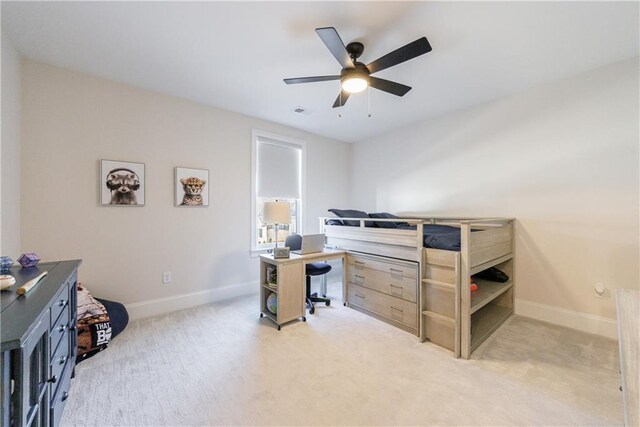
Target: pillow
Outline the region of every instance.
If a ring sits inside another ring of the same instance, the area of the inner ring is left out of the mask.
[[[109,342],[112,334],[111,323],[110,318],[103,304],[96,300],[82,284],[78,282],[77,287],[77,343],[78,349],[76,363],[88,358],[107,348]]]
[[[406,222],[374,222],[377,227],[384,228],[397,228],[400,226],[406,226],[410,225]],[[368,217],[374,218],[391,219],[400,218],[392,214],[384,212],[379,213],[370,213]]]
[[[343,218],[369,218],[369,215],[365,212],[357,210],[353,210],[345,209],[347,210],[337,209],[330,209],[327,211],[331,212],[337,216]],[[347,226],[356,226],[356,227],[360,226],[360,222],[352,220],[342,220],[343,224]],[[373,222],[366,222],[365,225],[367,227],[373,227],[375,226]]]
[[[344,225],[342,221],[337,219],[330,219],[326,221],[326,225],[335,225],[342,226]]]

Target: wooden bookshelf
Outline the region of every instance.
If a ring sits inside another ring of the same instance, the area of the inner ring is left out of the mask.
[[[511,315],[513,311],[512,307],[504,306],[492,303],[485,306],[471,315],[471,341],[470,346],[472,352],[481,344]]]
[[[474,279],[479,289],[471,292],[471,314],[476,312],[505,292],[512,288],[513,284],[513,279],[505,283],[495,282],[479,279]]]

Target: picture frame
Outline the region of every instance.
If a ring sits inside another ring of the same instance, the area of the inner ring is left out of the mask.
[[[146,185],[145,176],[145,164],[137,162],[113,160],[101,159],[100,164],[99,193],[101,206],[122,207],[141,207],[145,205],[145,189]]]
[[[290,248],[288,247],[277,247],[279,248],[274,248],[274,250],[273,255],[274,259],[283,259],[290,258]]]
[[[175,167],[175,177],[174,181],[175,197],[175,207],[209,207],[209,169],[202,169],[182,167]]]

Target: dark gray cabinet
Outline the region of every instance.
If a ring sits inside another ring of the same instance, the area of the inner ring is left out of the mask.
[[[77,270],[81,261],[75,260],[40,264],[36,267],[26,269],[18,268],[12,269],[11,273],[16,279],[16,283],[11,289],[0,292],[0,335],[1,411],[0,418],[2,426],[15,426],[38,427],[58,426],[65,402],[69,395],[70,382],[73,373],[77,351],[77,333],[76,329],[77,307]],[[15,289],[44,271],[49,271],[46,277],[34,288],[24,296],[18,296]]]

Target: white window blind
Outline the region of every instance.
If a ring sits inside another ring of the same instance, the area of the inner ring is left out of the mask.
[[[274,144],[265,139],[260,138],[257,142],[257,166],[256,170],[257,178],[257,196],[267,198],[291,198],[296,199],[301,197],[301,184],[300,180],[301,172],[301,149],[287,146],[280,143]]]

